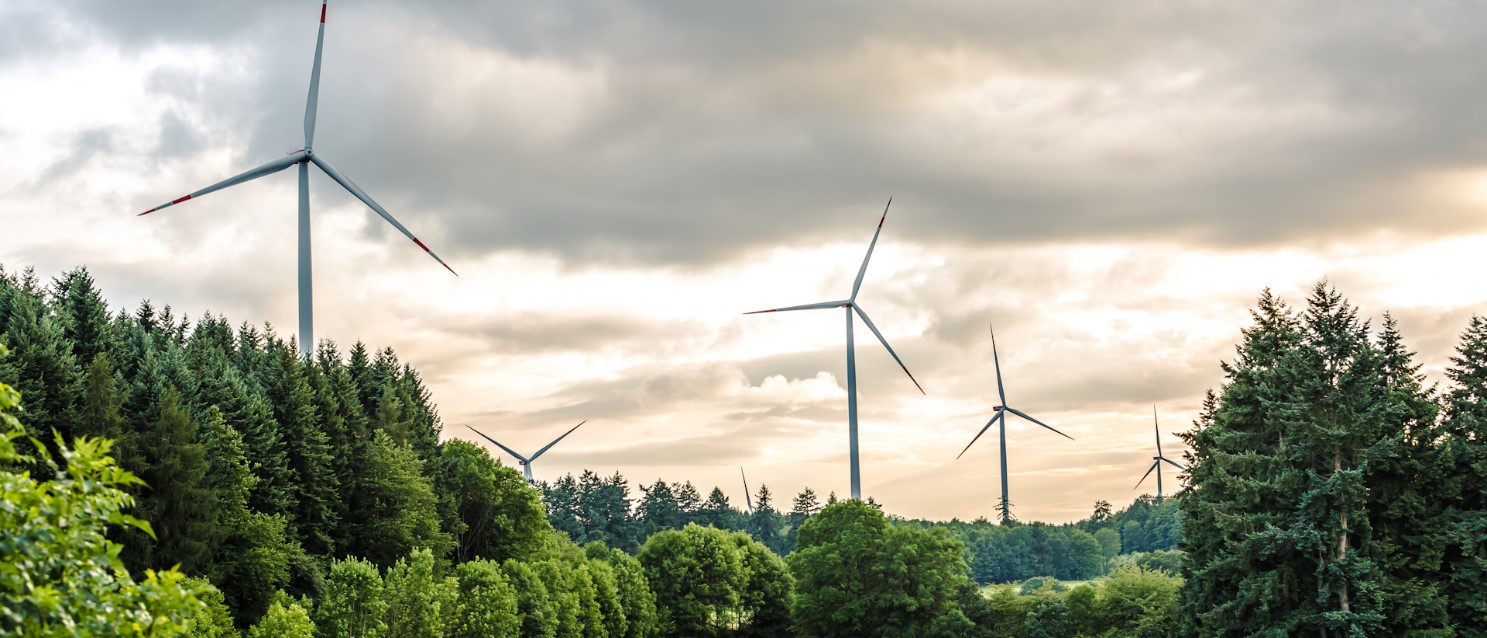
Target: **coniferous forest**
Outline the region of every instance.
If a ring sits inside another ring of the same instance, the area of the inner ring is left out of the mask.
[[[1392,317],[1375,320],[1323,283],[1295,307],[1265,291],[1189,432],[1185,490],[1166,500],[1144,496],[1121,509],[1100,501],[1077,523],[904,520],[877,505],[804,490],[791,497],[760,486],[747,513],[717,489],[658,479],[649,484],[595,469],[534,486],[476,445],[443,436],[437,405],[416,371],[389,348],[321,341],[308,361],[272,328],[210,315],[192,318],[150,303],[113,311],[85,268],[44,280],[32,270],[0,272],[0,635],[275,636],[1485,636],[1487,628],[1487,319],[1465,325],[1442,387],[1428,384]]]

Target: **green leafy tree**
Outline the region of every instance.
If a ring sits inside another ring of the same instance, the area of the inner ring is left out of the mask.
[[[203,579],[187,578],[184,582],[190,588],[197,592],[197,597],[203,604],[199,611],[189,622],[189,627],[183,635],[187,638],[237,638],[239,634],[234,626],[234,619],[226,604],[222,592]]]
[[[246,638],[314,638],[315,626],[303,604],[287,596],[280,596],[280,599],[271,604],[263,618],[247,632]]]
[[[314,611],[317,638],[379,638],[386,634],[387,627],[385,620],[388,604],[384,598],[383,581],[375,565],[359,558],[349,558],[333,562],[326,577],[324,598]]]
[[[451,624],[446,634],[455,638],[517,637],[523,621],[518,614],[517,594],[505,577],[499,564],[491,561],[477,560],[461,564],[457,570],[458,592]]]
[[[785,562],[765,546],[745,534],[736,532],[731,535],[748,576],[740,597],[741,616],[738,630],[734,635],[761,638],[784,637],[791,636],[792,619],[791,614],[794,603],[794,580]]]
[[[689,525],[681,530],[665,530],[652,535],[641,549],[638,557],[655,597],[662,635],[718,636],[737,625],[742,615],[742,595],[748,584],[748,572],[734,540],[728,532],[714,528]]]
[[[943,529],[927,530],[911,525],[890,525],[880,509],[859,501],[845,501],[827,507],[801,527],[797,550],[787,559],[796,579],[795,626],[809,636],[898,636],[923,635],[937,624],[966,618],[956,602],[959,591],[969,579],[969,570],[963,558],[964,547]]]
[[[609,548],[601,543],[592,542],[584,546],[586,555],[592,560],[605,560],[614,573],[619,600],[626,619],[626,627],[622,636],[612,636],[612,638],[647,638],[658,635],[659,629],[655,596],[646,578],[643,566],[637,559],[619,550]]]
[[[1096,605],[1103,625],[1110,628],[1109,634],[1117,636],[1148,637],[1173,636],[1179,629],[1177,602],[1180,579],[1162,572],[1145,570],[1139,567],[1123,567],[1115,571],[1099,588]]]
[[[205,608],[196,591],[177,570],[146,571],[144,581],[135,582],[118,558],[120,545],[107,539],[108,528],[131,527],[150,534],[149,524],[124,513],[134,502],[122,487],[141,484],[139,479],[119,467],[108,455],[110,444],[106,439],[78,438],[69,446],[58,439],[56,444],[62,463],[54,466],[48,452],[37,443],[38,457],[25,456],[15,444],[26,432],[12,413],[19,404],[19,396],[10,386],[0,383],[0,635],[38,636],[111,635],[122,636],[164,636],[180,634]],[[43,482],[9,468],[35,464],[45,465],[56,478]]]
[[[452,577],[447,581],[436,576],[434,554],[426,549],[420,549],[399,560],[386,572],[385,586],[387,638],[438,638],[443,636],[446,625],[454,611],[451,594],[458,586]]]
[[[445,443],[431,468],[446,523],[445,528],[456,539],[454,559],[461,562],[478,558],[500,561],[529,555],[538,549],[544,536],[551,528],[544,514],[539,493],[527,485],[523,477],[512,468],[502,467],[482,448],[462,441],[452,440]]]
[[[519,635],[525,638],[555,638],[558,628],[560,612],[538,572],[526,563],[513,559],[509,559],[502,564],[503,572],[516,593],[517,611],[520,623]]]

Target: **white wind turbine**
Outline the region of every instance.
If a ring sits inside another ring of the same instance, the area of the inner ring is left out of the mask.
[[[417,245],[452,273],[452,269],[423,243],[353,182],[312,149],[315,128],[319,83],[327,6],[323,0],[318,34],[304,120],[305,146],[281,158],[155,207],[138,215],[144,215],[239,184],[275,173],[295,165],[299,166],[298,266],[299,346],[302,357],[308,358],[314,350],[313,331],[310,215],[308,181],[308,167],[312,163]]]
[[[1073,438],[1019,410],[1008,405],[1002,381],[996,347],[993,327],[991,333],[994,361],[998,392],[1001,404],[993,408],[995,414],[956,458],[959,459],[994,423],[999,424],[1001,473],[1001,499],[999,507],[1003,525],[1011,520],[1008,490],[1008,478],[1006,432],[1006,413],[1011,413],[1041,426],[1071,440]]]
[[[524,475],[529,484],[534,482],[532,471],[532,465],[535,460],[586,422],[585,420],[572,428],[533,454],[529,457],[520,454],[488,436],[467,425],[468,428],[517,459],[523,470]]]
[[[846,321],[846,345],[849,419],[849,454],[851,499],[861,500],[859,461],[857,402],[855,358],[853,329],[854,325],[854,312],[866,325],[923,394],[923,390],[874,324],[856,301],[869,261],[892,201],[890,197],[855,280],[850,298],[844,300],[824,302],[750,312],[744,314],[832,308],[844,308]]]
[[[1165,462],[1184,472],[1186,468],[1164,456],[1161,450],[1160,441],[1160,434],[1157,422],[1156,408],[1154,404],[1153,409],[1154,430],[1156,438],[1157,456],[1153,457],[1154,461],[1147,471],[1133,489],[1138,488],[1154,470],[1157,476],[1157,497],[1159,500],[1163,498],[1163,491],[1161,471],[1161,463]]]

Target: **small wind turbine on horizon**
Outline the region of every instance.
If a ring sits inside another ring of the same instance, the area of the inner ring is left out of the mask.
[[[309,204],[308,167],[312,163],[354,196],[363,202],[386,221],[456,276],[453,269],[361,189],[320,155],[312,149],[317,111],[319,82],[328,0],[323,0],[304,121],[304,147],[280,158],[145,211],[141,216],[233,186],[278,172],[295,165],[299,165],[298,267],[299,345],[301,356],[308,359],[314,351],[313,331],[310,211]]]
[[[849,428],[850,490],[852,499],[861,500],[859,457],[855,355],[853,330],[854,326],[854,312],[866,325],[908,376],[923,395],[924,391],[856,300],[861,287],[869,261],[892,201],[890,197],[860,268],[853,285],[851,296],[847,300],[831,301],[743,313],[754,314],[814,309],[845,308]]]
[[[956,458],[958,459],[994,424],[999,424],[1001,475],[1001,498],[999,507],[1003,525],[1010,522],[1011,517],[1008,490],[1008,474],[1006,432],[1006,414],[1009,412],[1041,426],[1073,441],[1073,438],[1021,411],[1008,405],[999,365],[993,326],[990,330],[992,342],[998,392],[1001,404],[993,408],[995,414]]]
[[[1155,435],[1156,435],[1157,456],[1153,457],[1154,461],[1142,478],[1136,485],[1133,490],[1138,488],[1155,469],[1157,480],[1157,497],[1160,501],[1163,497],[1162,479],[1160,467],[1163,461],[1185,472],[1186,468],[1164,456],[1161,450],[1160,441],[1160,434],[1157,422],[1156,406],[1153,404],[1153,418]]]
[[[468,428],[517,459],[518,464],[522,466],[524,475],[529,484],[535,483],[532,472],[532,464],[537,458],[584,424],[586,420],[572,428],[533,454],[529,457],[524,456],[466,424]]]
[[[743,467],[740,467],[741,476],[745,493],[746,503],[748,514],[753,515],[752,501]]]

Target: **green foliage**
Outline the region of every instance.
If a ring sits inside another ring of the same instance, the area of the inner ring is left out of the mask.
[[[440,507],[447,522],[445,528],[455,538],[454,559],[461,562],[481,558],[499,561],[527,556],[537,550],[543,537],[551,528],[544,514],[539,492],[528,486],[521,474],[511,468],[502,467],[482,448],[459,440],[451,440],[443,445],[438,458],[429,468],[441,498]]]
[[[1187,524],[1182,616],[1188,632],[1202,635],[1299,634],[1394,635],[1445,630],[1440,596],[1432,585],[1439,559],[1428,503],[1442,494],[1433,471],[1435,411],[1389,317],[1376,345],[1356,309],[1324,284],[1315,286],[1303,313],[1297,313],[1265,291],[1233,362],[1223,364],[1226,381],[1219,393],[1210,395],[1196,429],[1184,436],[1190,444],[1190,486],[1181,502]]]
[[[440,579],[435,575],[436,562],[433,553],[427,549],[418,549],[405,558],[401,558],[387,571],[384,587],[384,594],[387,605],[385,619],[388,638],[440,638],[453,611],[453,594],[458,588],[454,579]]]
[[[309,613],[300,602],[285,596],[279,596],[269,607],[263,618],[246,633],[246,638],[314,638],[315,626],[310,617]]]
[[[386,432],[378,431],[369,444],[362,477],[353,488],[353,497],[357,505],[352,524],[350,553],[367,558],[377,565],[389,565],[419,547],[430,548],[437,556],[443,556],[453,544],[451,538],[443,532],[431,480],[423,473],[423,463],[411,447],[396,442]]]
[[[662,635],[719,636],[736,627],[743,619],[743,593],[748,585],[749,576],[738,544],[728,532],[709,527],[690,525],[683,529],[662,531],[650,537],[638,556],[656,598],[656,604]]]
[[[969,580],[969,571],[963,557],[963,546],[942,529],[926,530],[914,525],[890,525],[879,509],[858,501],[845,501],[827,507],[800,527],[797,550],[790,555],[789,564],[796,580],[795,624],[803,634],[811,636],[904,636],[923,635],[942,618],[957,620],[966,616],[957,603],[957,594]]]
[[[484,560],[462,563],[457,569],[458,593],[451,623],[446,635],[456,638],[513,637],[519,636],[522,620],[518,615],[517,595],[511,584],[506,579],[499,564]]]
[[[1101,618],[1101,624],[1108,629],[1106,636],[1152,638],[1175,635],[1178,629],[1177,610],[1177,594],[1182,581],[1163,572],[1145,570],[1139,567],[1124,567],[1115,571],[1101,585],[1096,605]]]
[[[332,563],[325,581],[324,598],[314,611],[317,638],[378,638],[386,634],[387,628],[385,620],[388,604],[384,597],[383,580],[376,567],[367,560],[349,558]]]
[[[222,592],[206,581],[196,578],[187,578],[184,582],[188,587],[197,592],[197,597],[203,604],[198,613],[189,620],[189,627],[183,635],[187,638],[237,638],[239,634],[234,626],[234,620],[226,604]]]
[[[599,542],[591,542],[585,546],[585,553],[592,560],[604,560],[613,572],[620,605],[623,609],[626,621],[625,630],[622,635],[611,634],[612,638],[646,638],[659,635],[660,627],[657,614],[656,597],[648,582],[642,565],[637,559],[615,549],[611,549]]]
[[[198,590],[176,570],[146,571],[144,580],[136,583],[117,556],[122,546],[107,539],[108,528],[132,527],[150,534],[149,524],[123,513],[133,501],[121,488],[141,481],[113,463],[109,440],[80,437],[69,446],[58,438],[55,444],[62,461],[61,467],[51,466],[49,453],[37,442],[38,457],[26,457],[15,444],[26,432],[11,413],[19,404],[19,394],[0,382],[0,634],[32,636],[110,635],[129,636],[162,636],[180,633],[207,608],[197,597]],[[57,478],[40,482],[26,473],[7,468],[28,463],[44,463]]]
[[[539,573],[528,564],[510,558],[502,566],[503,572],[516,593],[517,612],[520,624],[519,634],[525,638],[555,638],[560,620],[560,614],[556,600],[552,598]]]

